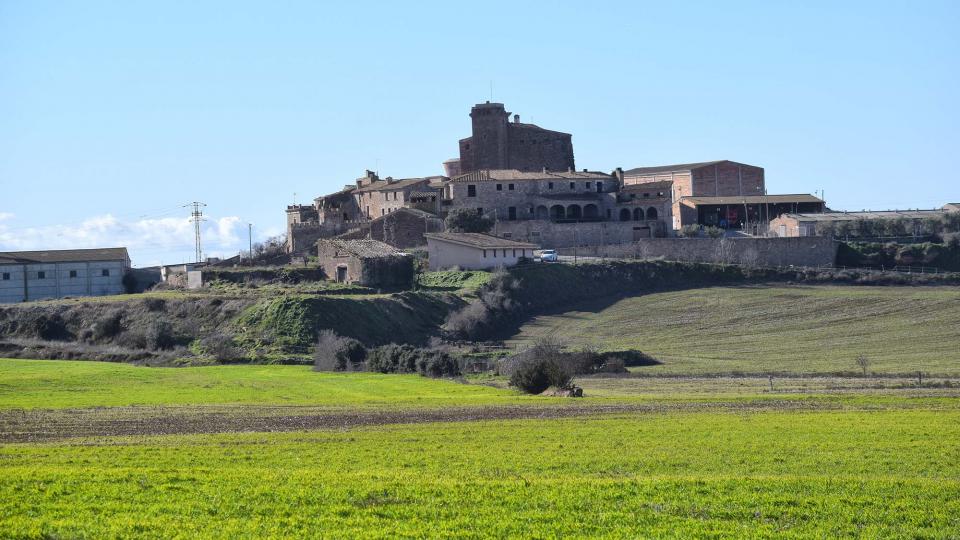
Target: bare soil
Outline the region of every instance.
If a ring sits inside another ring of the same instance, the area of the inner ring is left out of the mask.
[[[542,406],[495,406],[400,410],[340,410],[303,407],[261,406],[127,407],[52,410],[44,409],[0,411],[0,443],[39,442],[81,437],[138,436],[242,432],[277,432],[324,429],[347,429],[364,426],[441,422],[461,422],[524,419],[551,419],[584,416],[652,413],[726,409],[747,411],[841,408],[840,404],[814,401],[763,400],[754,402],[725,402],[630,404],[598,404],[564,403]]]

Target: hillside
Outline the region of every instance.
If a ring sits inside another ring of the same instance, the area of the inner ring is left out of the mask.
[[[663,365],[639,368],[645,374],[701,373],[827,373],[859,371],[854,361],[861,353],[871,360],[870,372],[887,373],[925,372],[940,374],[960,374],[960,325],[956,324],[960,308],[960,289],[953,287],[883,287],[755,285],[736,287],[716,287],[656,293],[625,298],[610,305],[585,306],[559,314],[535,317],[509,343],[518,347],[540,335],[555,332],[568,339],[572,345],[594,345],[606,351],[638,349],[659,359]]]

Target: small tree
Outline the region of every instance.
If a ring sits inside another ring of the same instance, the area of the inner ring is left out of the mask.
[[[455,209],[450,212],[445,221],[446,229],[451,232],[474,233],[487,233],[493,228],[494,222],[492,219],[473,210],[469,209]]]
[[[867,376],[867,373],[871,363],[870,359],[866,356],[861,354],[857,357],[856,362],[857,366],[861,368],[865,377]]]
[[[721,228],[713,226],[707,226],[704,230],[708,237],[713,238],[720,238],[724,236],[724,232]]]
[[[360,342],[354,339],[340,336],[330,329],[324,329],[319,334],[318,341],[314,351],[314,370],[319,371],[340,371],[351,370],[366,359],[367,351]]]
[[[690,238],[699,236],[699,226],[694,224],[689,224],[682,226],[678,233],[682,237]]]

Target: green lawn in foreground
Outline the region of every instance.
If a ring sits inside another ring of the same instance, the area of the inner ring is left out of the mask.
[[[919,537],[946,538],[960,536],[960,412],[955,407],[942,410],[879,410],[664,413],[616,417],[409,425],[330,431],[99,439],[47,444],[13,444],[0,447],[0,537],[364,537],[643,537]]]
[[[644,373],[659,374],[762,372],[826,373],[859,371],[854,359],[862,353],[871,360],[870,370],[881,373],[924,372],[949,375],[960,375],[960,287],[758,286],[754,287],[718,287],[652,294],[625,299],[598,311],[572,311],[559,315],[539,317],[524,326],[511,343],[521,346],[537,336],[554,332],[570,340],[573,345],[592,343],[604,350],[640,349],[662,361],[662,366],[641,368]]]
[[[310,367],[245,365],[180,368],[153,368],[97,362],[0,359],[0,408],[52,408],[139,405],[216,404],[311,405],[338,407],[377,406],[446,406],[481,405],[514,402],[526,398],[513,391],[426,378],[416,375],[387,375],[370,373],[338,374],[313,372]]]

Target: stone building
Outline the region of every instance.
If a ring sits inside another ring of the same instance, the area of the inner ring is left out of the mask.
[[[691,224],[738,229],[748,228],[749,224],[767,223],[774,217],[784,212],[793,211],[818,212],[823,210],[823,201],[810,195],[767,195],[764,168],[727,160],[635,168],[623,172],[623,186],[647,186],[659,193],[669,194],[670,204],[670,218],[672,229],[677,230]]]
[[[8,252],[0,252],[0,303],[18,302],[68,297],[113,295],[125,293],[123,278],[132,266],[126,248],[92,249]]]
[[[414,278],[414,263],[413,258],[382,242],[371,240],[320,239],[317,243],[317,253],[320,265],[328,279],[343,283],[354,283],[371,287],[410,287]]]
[[[413,208],[404,207],[368,222],[363,223],[347,232],[337,236],[338,239],[371,239],[383,242],[393,247],[402,249],[425,246],[427,242],[424,235],[431,232],[442,232],[444,228],[444,221],[434,214]]]
[[[472,135],[459,141],[460,160],[449,160],[444,163],[447,176],[451,177],[484,169],[513,169],[521,171],[558,170],[562,171],[575,168],[571,134],[548,130],[532,124],[521,123],[518,115],[513,115],[512,122],[503,104],[487,102],[475,105],[471,110]]]
[[[488,269],[504,266],[513,266],[523,258],[532,259],[536,244],[515,241],[485,234],[473,233],[449,233],[427,233],[429,268],[435,270],[457,267],[463,269]]]

